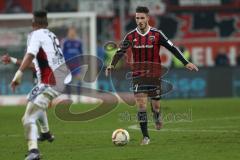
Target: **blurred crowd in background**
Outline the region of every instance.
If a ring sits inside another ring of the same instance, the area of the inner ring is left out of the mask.
[[[109,42],[115,42],[116,46],[120,44],[122,39],[126,33],[132,30],[136,27],[135,18],[135,10],[138,5],[147,6],[150,10],[150,25],[163,31],[168,38],[176,44],[183,53],[186,59],[190,60],[200,68],[200,72],[196,74],[189,74],[181,70],[172,70],[168,75],[168,80],[176,86],[176,91],[169,96],[173,98],[189,97],[236,96],[240,96],[240,79],[238,66],[240,66],[240,0],[134,0],[54,0],[9,0],[7,1],[0,1],[0,13],[4,14],[25,13],[30,13],[35,10],[44,9],[51,13],[56,12],[63,13],[70,12],[72,13],[93,12],[97,14],[96,27],[97,32],[96,37],[97,51],[96,55],[102,60],[105,66],[109,65],[111,59],[117,48],[107,50],[103,47]],[[0,54],[9,52],[11,56],[14,56],[19,58],[23,57],[24,51],[26,46],[24,37],[26,36],[22,29],[14,29],[15,26],[30,26],[31,22],[15,21],[0,21]],[[60,22],[69,24],[59,28],[51,28],[59,38],[64,50],[64,42],[73,38],[81,49],[75,47],[74,55],[78,49],[80,54],[87,54],[89,51],[89,35],[83,33],[90,32],[88,23],[81,19],[73,24],[71,19],[66,19]],[[183,66],[167,49],[161,48],[161,56],[162,64],[168,67],[183,68]],[[1,65],[0,73],[7,76],[0,78],[0,94],[6,95],[11,93],[7,87],[6,87],[11,76],[7,74],[11,68],[12,73],[15,68]],[[112,90],[105,76],[100,76],[98,82],[99,87],[108,90]],[[27,80],[22,86],[17,93],[22,94],[26,94],[30,85]],[[127,91],[125,81],[118,84],[118,91]],[[126,62],[128,62],[128,55],[125,60],[116,67],[121,68],[126,67]],[[72,52],[70,44],[65,44],[65,48],[70,46],[70,51],[64,51],[66,56],[68,52]],[[74,28],[74,32],[68,33]],[[117,82],[117,78],[112,80]],[[224,85],[224,89],[220,88]]]
[[[127,32],[135,28],[134,13],[137,5],[145,5],[149,7],[151,11],[151,18],[150,25],[162,30],[168,38],[175,42],[183,52],[186,58],[190,59],[200,67],[213,66],[235,66],[240,65],[240,12],[240,1],[236,0],[210,0],[198,1],[176,0],[106,0],[87,0],[89,1],[81,0],[62,0],[61,2],[56,0],[37,0],[33,1],[25,0],[9,0],[0,2],[0,13],[29,13],[36,8],[36,4],[39,8],[45,9],[49,12],[97,12],[97,39],[98,49],[97,47],[98,56],[108,64],[114,51],[109,52],[103,49],[104,44],[111,40],[118,44]],[[183,67],[173,58],[169,63],[167,54],[163,55],[163,61],[172,66],[179,67]],[[67,37],[67,29],[63,28],[65,35]],[[0,47],[5,47],[1,45]]]

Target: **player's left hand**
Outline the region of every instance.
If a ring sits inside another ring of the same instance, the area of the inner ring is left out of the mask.
[[[199,70],[197,66],[192,63],[188,63],[185,67],[191,71],[198,71]]]
[[[11,59],[9,55],[7,54],[3,54],[5,55],[1,56],[1,58],[0,58],[2,63],[6,65],[7,63],[8,65],[11,61]]]
[[[10,85],[11,85],[11,88],[14,93],[16,88],[19,84],[20,84],[22,79],[23,73],[21,70],[18,70],[15,74],[15,75]]]

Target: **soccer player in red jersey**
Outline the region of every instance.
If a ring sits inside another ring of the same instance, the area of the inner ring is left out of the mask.
[[[147,124],[148,124],[147,115],[146,111],[148,99],[150,100],[151,105],[156,128],[159,130],[162,126],[162,122],[160,114],[160,106],[161,84],[161,61],[159,53],[161,46],[165,47],[172,53],[184,64],[186,68],[192,71],[198,71],[198,68],[193,64],[185,59],[182,54],[180,50],[159,30],[150,26],[148,22],[149,22],[149,9],[146,7],[140,6],[136,8],[136,13],[135,20],[136,18],[137,27],[126,35],[120,47],[117,51],[113,58],[110,66],[106,70],[106,74],[108,77],[109,72],[113,69],[120,59],[126,53],[127,49],[131,49],[132,64],[131,62],[132,72],[133,88],[135,100],[138,107],[138,119],[143,137],[141,145],[145,145],[149,144],[150,140]]]

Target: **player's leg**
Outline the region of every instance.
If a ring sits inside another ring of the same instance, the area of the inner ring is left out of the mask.
[[[25,158],[28,159],[40,159],[40,157],[39,153],[37,140],[38,134],[38,130],[36,122],[38,120],[39,116],[42,111],[43,110],[39,108],[31,102],[28,102],[28,104],[24,115],[22,119],[23,127],[24,125],[25,136],[28,143],[28,150],[29,152],[27,157]]]
[[[29,103],[27,109],[23,118],[23,123],[25,130],[26,139],[28,140],[28,144],[29,152],[27,157],[26,160],[36,160],[40,158],[38,157],[32,157],[35,156],[39,156],[39,153],[37,143],[38,132],[37,125],[37,120],[42,120],[42,129],[49,130],[47,118],[46,110],[50,103],[52,99],[56,97],[57,96],[57,92],[52,89],[51,88],[44,85],[40,85],[34,87],[28,96]]]
[[[157,78],[152,78],[152,82],[151,83],[154,87],[154,89],[148,92],[148,95],[150,99],[151,108],[153,116],[153,121],[154,119],[156,129],[159,130],[162,128],[162,123],[160,111],[160,107],[161,91],[161,79]]]
[[[40,130],[40,134],[38,138],[38,141],[43,141],[47,140],[48,142],[52,142],[54,140],[54,136],[50,133],[49,128],[48,120],[46,110],[43,111],[43,112],[39,114],[38,125],[39,123]]]
[[[160,111],[160,101],[161,100],[152,98],[151,101],[151,108],[153,116],[153,121],[154,119],[156,129],[159,130],[162,128],[162,121]]]
[[[47,97],[43,95],[47,95],[49,88],[42,84],[38,85],[37,85],[32,89],[27,98],[30,101],[35,103],[33,104],[39,104],[38,106],[43,109],[43,112],[39,113],[39,117],[37,120],[38,124],[40,128],[40,135],[38,138],[39,141],[49,140],[47,141],[51,142],[54,140],[54,136],[51,135],[49,131],[49,127],[46,110],[51,100]]]
[[[147,109],[147,94],[143,93],[136,93],[135,96],[136,104],[138,108],[138,115],[137,113],[139,123],[143,137],[143,140],[141,144],[144,145],[148,144],[150,141],[150,139],[148,131],[148,126]]]
[[[57,97],[57,95],[58,93],[51,88],[49,87],[45,87],[39,95],[34,99],[33,100],[34,104],[35,104],[39,107],[43,109],[41,113],[39,115],[39,120],[38,118],[41,131],[40,136],[38,140],[40,141],[44,141],[46,140],[50,142],[52,142],[54,140],[54,136],[50,133],[49,128],[47,115],[46,110],[48,107],[53,98]]]

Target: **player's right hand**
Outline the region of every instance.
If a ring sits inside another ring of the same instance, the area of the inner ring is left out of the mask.
[[[22,79],[23,73],[21,70],[18,70],[15,74],[15,75],[10,85],[13,92],[15,92],[16,87],[20,84]]]
[[[197,66],[192,63],[189,62],[185,67],[189,70],[192,71],[198,71],[199,70]]]
[[[1,62],[6,65],[7,63],[8,65],[11,61],[11,59],[9,55],[7,54],[3,54],[5,55],[1,56]]]
[[[109,75],[111,71],[114,67],[115,66],[111,65],[107,67],[105,71],[105,74],[108,78],[108,74]]]

